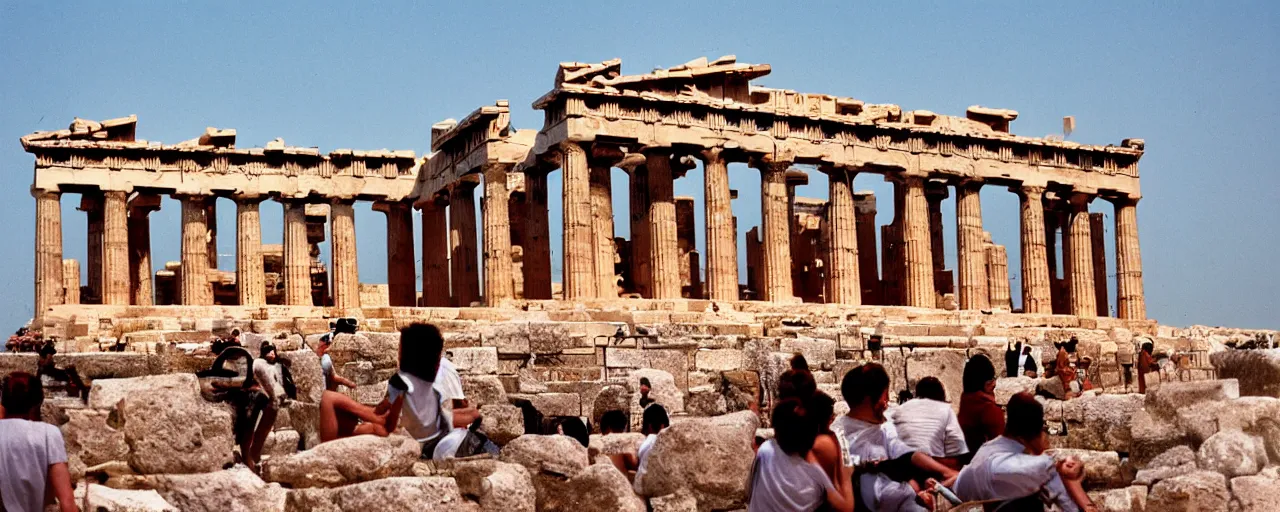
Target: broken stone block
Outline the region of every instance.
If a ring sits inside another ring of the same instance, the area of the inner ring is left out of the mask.
[[[686,490],[696,497],[700,509],[729,509],[742,506],[746,499],[746,483],[754,457],[753,440],[760,421],[749,410],[712,418],[692,418],[678,423],[662,431],[636,476],[635,488],[641,495],[650,497],[663,496]]]
[[[483,510],[490,511],[517,512],[531,512],[535,511],[536,493],[529,471],[523,465],[488,459],[457,462],[454,469],[454,477],[462,494],[476,499]]]
[[[499,445],[504,445],[524,434],[525,430],[523,413],[518,407],[508,404],[487,404],[480,406],[479,410],[482,418],[481,431],[487,435],[493,442]]]
[[[575,393],[554,393],[548,392],[533,394],[514,394],[508,395],[509,399],[527,400],[545,417],[577,417],[581,415],[581,397]]]
[[[91,389],[90,406],[113,408],[130,450],[128,462],[135,471],[145,474],[174,473],[196,473],[214,471],[233,461],[232,415],[229,406],[207,402],[202,398],[196,377],[191,374],[171,374],[125,379],[107,379],[95,381]]]
[[[1209,437],[1200,447],[1196,457],[1197,466],[1203,470],[1215,471],[1229,478],[1256,474],[1268,462],[1265,447],[1261,439],[1236,430],[1223,430]]]
[[[1152,486],[1148,497],[1147,509],[1165,512],[1188,512],[1218,510],[1228,510],[1230,495],[1227,489],[1227,480],[1223,475],[1210,471],[1198,471],[1164,480]]]
[[[462,378],[463,390],[464,394],[472,406],[478,407],[490,404],[508,404],[507,395],[499,377],[491,375],[467,375]]]
[[[496,374],[498,370],[498,360],[496,347],[460,347],[447,350],[445,355],[455,366],[460,374]]]
[[[130,490],[114,489],[106,486],[86,484],[88,489],[83,485],[74,492],[77,504],[85,506],[85,510],[96,512],[178,512],[179,509],[170,504],[159,494],[153,490]]]
[[[232,469],[207,473],[184,475],[150,475],[121,477],[122,485],[131,488],[154,489],[169,503],[185,512],[279,512],[285,509],[286,491],[278,484],[265,482],[246,467],[237,466]]]
[[[588,450],[576,440],[564,435],[530,435],[521,436],[504,446],[500,455],[501,461],[523,465],[533,474],[546,473],[568,477],[574,475],[588,466]]]
[[[1280,510],[1280,495],[1277,491],[1280,487],[1280,478],[1276,477],[1276,471],[1270,471],[1258,475],[1237,477],[1230,480],[1231,492],[1240,505],[1240,512],[1269,512]]]
[[[438,477],[394,477],[365,482],[334,488],[310,488],[290,490],[287,496],[286,511],[342,512],[359,511],[411,512],[431,510],[445,510],[469,512],[478,511],[480,507],[463,499],[454,478]]]
[[[1238,382],[1233,378],[1223,380],[1176,382],[1165,382],[1157,389],[1148,391],[1145,396],[1145,406],[1148,411],[1158,415],[1171,416],[1180,408],[1191,406],[1204,402],[1224,401],[1240,397]]]
[[[85,468],[113,461],[127,460],[129,449],[123,432],[110,424],[115,423],[111,418],[110,411],[97,409],[76,409],[66,411],[69,420],[60,427],[62,432],[68,459],[68,468],[74,480],[78,480],[83,476]]]
[[[266,480],[297,488],[310,487],[335,487],[385,478],[410,474],[414,462],[420,457],[421,447],[418,442],[406,436],[394,435],[385,438],[372,435],[361,435],[321,443],[312,449],[271,461],[264,465],[264,473]]]

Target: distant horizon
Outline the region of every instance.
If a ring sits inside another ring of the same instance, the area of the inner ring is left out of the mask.
[[[0,103],[0,159],[11,242],[0,246],[0,282],[12,292],[0,299],[0,328],[14,329],[32,316],[34,202],[28,192],[34,158],[16,142],[23,134],[65,128],[74,117],[97,120],[137,114],[137,138],[173,144],[196,137],[208,126],[237,129],[237,147],[260,147],[280,136],[291,147],[414,150],[419,158],[429,153],[430,125],[502,99],[510,101],[513,128],[540,129],[543,115],[530,105],[551,87],[558,62],[622,59],[623,74],[638,74],[699,58],[735,54],[740,62],[772,64],[772,73],[757,84],[962,116],[969,104],[1017,110],[1010,132],[1035,137],[1062,133],[1062,116],[1075,115],[1077,126],[1068,140],[1104,145],[1141,137],[1147,150],[1139,165],[1143,196],[1137,207],[1148,316],[1164,325],[1279,329],[1280,179],[1269,145],[1280,138],[1280,106],[1274,85],[1280,78],[1280,6],[1262,2],[1222,9],[1099,4],[1082,7],[1023,5],[984,9],[948,5],[926,13],[902,6],[853,8],[839,4],[802,10],[761,3],[730,9],[680,3],[637,15],[598,3],[555,7],[553,15],[534,6],[488,9],[465,5],[365,8],[343,4],[253,7],[253,16],[241,15],[253,4],[181,7],[126,3],[120,6],[0,5],[0,90],[7,101]],[[987,186],[982,193],[984,227],[1008,252],[1014,307],[1021,306],[1017,197],[1003,187]],[[386,283],[385,221],[368,203],[358,203],[356,217],[361,282]],[[729,166],[738,226],[740,281],[745,283],[745,232],[759,224],[759,174],[742,164]],[[153,267],[178,259],[178,202],[168,198],[152,217]],[[75,193],[62,200],[64,257],[84,261],[86,223]],[[219,268],[235,268],[235,203],[219,200]],[[705,260],[701,165],[676,182],[676,195],[694,197],[698,251]],[[553,278],[560,282],[561,249],[559,172],[548,177]],[[877,226],[892,220],[892,188],[878,176],[859,175],[854,188],[877,194]],[[629,238],[627,175],[614,169],[615,236]],[[1109,306],[1115,308],[1113,219],[1110,203],[1097,199],[1089,210],[1105,214]],[[955,269],[955,193],[942,204],[947,268]],[[280,244],[283,218],[277,204],[262,207],[263,244]],[[826,177],[809,167],[810,181],[796,195],[826,200]],[[415,259],[421,261],[420,214],[415,211]],[[744,30],[767,15],[770,30]],[[910,21],[910,31],[895,23],[866,23],[866,19]],[[82,34],[109,34],[102,42],[84,41]]]

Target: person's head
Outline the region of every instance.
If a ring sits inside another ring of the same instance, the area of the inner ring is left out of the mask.
[[[234,339],[238,340],[241,336],[241,332],[239,328],[234,328],[230,333],[231,338]]]
[[[771,416],[775,434],[774,439],[782,451],[790,455],[804,457],[812,448],[818,433],[816,422],[812,415],[812,411],[807,410],[803,403],[798,398],[789,398],[781,401],[775,406]]]
[[[639,388],[642,396],[647,396],[652,388],[650,381],[647,377],[641,377],[639,383]]]
[[[817,389],[816,383],[811,373],[807,370],[790,369],[780,375],[778,385],[778,398],[782,399],[794,397],[803,400],[813,395]]]
[[[260,346],[260,353],[259,357],[271,363],[275,363],[277,359],[278,355],[276,347],[269,341],[263,341]]]
[[[399,361],[399,369],[428,382],[434,382],[443,350],[443,338],[439,330],[434,325],[423,323],[414,323],[401,330]]]
[[[645,408],[643,413],[642,422],[642,433],[646,435],[657,434],[663,429],[669,426],[670,422],[667,412],[663,406],[655,403]]]
[[[809,366],[806,359],[803,355],[799,353],[795,353],[790,361],[790,369],[795,370],[810,371]]]
[[[57,352],[56,348],[51,341],[46,343],[39,349],[38,364],[43,366],[52,362],[52,358]]]
[[[1026,355],[1030,355],[1033,349],[1029,346],[1025,346],[1022,351],[1022,353]]]
[[[1004,436],[1019,441],[1027,448],[1028,452],[1038,456],[1048,448],[1044,430],[1044,408],[1031,393],[1021,392],[1011,396],[1007,406],[1007,415]]]
[[[1142,351],[1146,352],[1149,355],[1153,354],[1154,348],[1153,343],[1149,342],[1144,342],[1141,346]]]
[[[600,422],[601,433],[606,434],[623,433],[627,432],[629,422],[626,414],[620,410],[615,409],[606,411],[601,417]]]
[[[890,382],[888,374],[880,364],[874,363],[868,363],[848,371],[841,382],[841,393],[851,410],[866,410],[872,413],[875,418],[882,419],[884,412],[887,408],[889,399],[888,389]]]
[[[964,393],[981,392],[994,392],[996,374],[994,366],[985,355],[979,354],[970,358],[966,363],[963,372],[962,380]]]
[[[25,419],[33,421],[39,421],[40,410],[44,397],[42,384],[39,378],[26,372],[11,372],[0,384],[0,403],[4,411],[4,418],[13,419]]]
[[[318,340],[314,349],[318,356],[323,356],[330,349],[333,341],[332,333],[324,333]]]
[[[576,417],[566,417],[558,421],[558,432],[563,435],[573,438],[585,447],[589,446],[589,432],[586,426],[580,418]]]
[[[830,426],[834,420],[834,399],[830,396],[820,391],[813,394],[805,404],[808,413],[815,425],[818,433],[825,433],[830,432]]]
[[[945,388],[938,378],[930,376],[922,378],[917,384],[916,389],[916,396],[920,398],[924,398],[942,402],[947,402]]]

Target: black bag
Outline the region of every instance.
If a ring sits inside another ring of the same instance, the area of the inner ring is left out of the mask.
[[[473,422],[469,427],[466,435],[460,444],[454,456],[458,458],[468,457],[476,455],[487,454],[496,456],[499,452],[499,448],[484,434],[478,431],[484,418],[480,418]]]
[[[290,399],[297,400],[297,387],[291,373],[289,364],[284,364],[288,362],[284,359],[281,363],[282,380],[283,386],[286,396]]]

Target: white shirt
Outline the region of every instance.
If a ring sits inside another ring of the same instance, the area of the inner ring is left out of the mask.
[[[648,454],[656,443],[658,434],[648,434],[642,442],[637,451],[637,458],[638,464],[635,479],[634,477],[633,488],[637,494],[643,495],[643,484],[644,478],[647,473],[647,466]]]
[[[333,389],[330,382],[332,381],[334,372],[332,360],[328,352],[321,357],[321,365],[325,388],[326,390]]]
[[[842,439],[850,454],[858,458],[863,463],[875,460],[886,460],[895,459],[912,452],[911,447],[901,441],[891,421],[875,424],[852,418],[847,415],[842,415],[833,422],[832,429]],[[865,473],[860,475],[857,484],[863,504],[871,510],[884,511],[924,511],[925,509],[916,503],[916,493],[907,483],[894,481],[880,473]]]
[[[407,389],[403,392],[394,386],[388,386],[388,399],[391,403],[404,394],[400,423],[411,436],[420,442],[430,441],[442,435],[449,434],[436,446],[436,453],[447,456],[452,456],[466,432],[466,428],[453,428],[451,401],[465,398],[461,381],[454,364],[442,357],[434,381],[429,382],[406,372],[401,372],[397,374],[406,385]]]
[[[1057,471],[1054,459],[1047,455],[1032,455],[1025,453],[1025,446],[1014,440],[1000,436],[982,445],[970,463],[961,470],[955,483],[954,492],[965,501],[1010,500],[1031,496],[1044,489],[1064,512],[1077,512],[1078,508],[1068,495]]]
[[[968,452],[963,433],[955,413],[948,403],[930,399],[917,398],[908,401],[892,411],[891,418],[901,440],[914,450],[923,452],[933,457],[954,457]]]
[[[255,359],[253,365],[253,371],[255,380],[266,394],[279,406],[287,399],[283,382],[283,373],[278,363],[274,364],[264,359]]]
[[[10,512],[40,512],[44,510],[49,465],[67,462],[64,440],[59,429],[50,424],[19,419],[0,419],[0,501],[0,507]]]
[[[826,492],[834,487],[826,474],[820,467],[801,457],[784,453],[773,438],[759,446],[747,486],[748,502],[748,512],[766,512],[785,511],[808,512],[815,510],[826,501]]]

